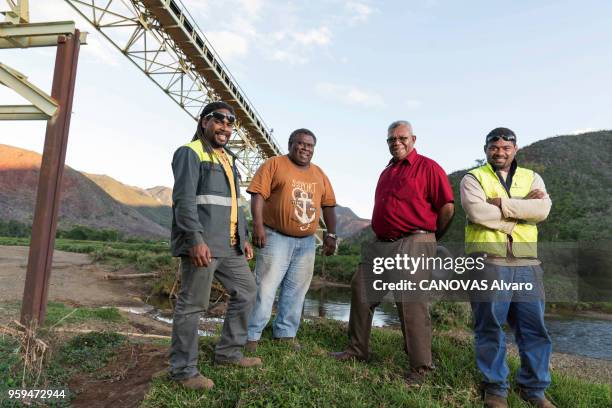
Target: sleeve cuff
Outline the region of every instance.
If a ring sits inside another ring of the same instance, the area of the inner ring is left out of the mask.
[[[192,247],[200,244],[204,244],[205,242],[201,233],[199,232],[190,233],[187,239],[188,246]]]

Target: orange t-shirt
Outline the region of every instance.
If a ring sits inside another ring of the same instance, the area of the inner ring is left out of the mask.
[[[302,237],[314,234],[317,229],[321,208],[336,205],[335,196],[329,179],[319,167],[311,163],[308,169],[302,169],[295,165],[286,155],[270,158],[258,169],[247,190],[250,194],[260,194],[265,201],[263,209],[263,220],[264,224],[286,235]]]

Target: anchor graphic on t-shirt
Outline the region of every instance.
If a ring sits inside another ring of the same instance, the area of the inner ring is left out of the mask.
[[[294,212],[299,222],[306,227],[300,227],[300,229],[304,230],[309,228],[309,224],[313,222],[316,214],[316,210],[312,206],[312,200],[307,193],[297,188],[293,189],[293,196],[297,198],[295,198],[295,210]],[[308,216],[308,210],[313,211],[312,216]]]

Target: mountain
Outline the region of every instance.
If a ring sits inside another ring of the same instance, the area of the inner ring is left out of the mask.
[[[148,237],[168,237],[172,218],[172,188],[161,186],[144,189],[124,184],[106,175],[99,175],[79,172],[67,166],[64,174],[59,224],[63,230],[75,225],[82,225],[98,228],[114,229],[129,235]],[[41,156],[36,153],[5,145],[0,145],[0,220],[14,220],[29,224],[32,220]],[[339,206],[336,208],[337,222],[337,232],[340,237],[350,236],[369,224],[369,220],[359,218],[350,208]],[[250,209],[249,203],[245,201],[242,205]]]
[[[146,189],[147,192],[161,204],[170,207],[172,206],[172,189],[168,187],[162,186],[157,186],[155,187]]]
[[[62,193],[59,211],[59,228],[68,229],[78,224],[101,229],[114,229],[122,232],[129,236],[135,236],[151,238],[169,238],[169,230],[148,218],[138,211],[139,203],[133,207],[119,202],[93,181],[77,171],[66,166],[62,182]],[[30,224],[32,221],[41,162],[41,156],[34,152],[0,144],[0,219],[17,221]],[[115,185],[111,181],[103,180],[110,185]]]
[[[337,221],[336,226],[336,230],[339,237],[344,238],[349,237],[353,235],[369,225],[371,220],[360,218],[348,207],[343,207],[338,205],[336,208],[336,215]]]
[[[599,131],[575,135],[557,136],[542,140],[521,148],[517,154],[517,161],[520,166],[532,169],[542,176],[553,204],[550,214],[547,220],[539,225],[539,241],[599,241],[612,239],[612,208],[609,201],[612,194],[612,131]],[[462,178],[473,167],[454,172],[449,175],[455,196],[455,217],[443,240],[447,242],[463,242],[464,236],[465,214],[460,204],[459,185]],[[358,244],[373,239],[373,232],[369,226],[344,242],[350,244]]]
[[[157,187],[150,189],[142,189],[137,187],[126,185],[106,175],[99,175],[82,173],[96,184],[117,201],[138,211],[145,217],[166,228],[170,228],[172,219],[171,198],[171,189],[164,187]],[[159,198],[151,193],[150,190],[157,191],[163,198],[166,190],[170,191],[170,204],[166,204]]]

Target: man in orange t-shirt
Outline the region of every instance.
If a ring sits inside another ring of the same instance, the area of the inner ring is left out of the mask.
[[[253,244],[258,247],[255,272],[257,285],[256,304],[249,320],[247,350],[254,351],[264,329],[270,318],[276,291],[280,287],[277,315],[273,324],[273,338],[281,340],[291,341],[296,349],[300,347],[295,338],[300,322],[304,299],[312,278],[315,256],[315,233],[317,229],[321,210],[327,229],[323,249],[325,256],[334,254],[337,238],[335,231],[336,224],[335,209],[336,203],[334,193],[328,178],[319,167],[311,163],[316,141],[315,135],[309,129],[297,129],[289,136],[289,153],[285,156],[277,156],[266,161],[257,171],[247,190],[252,196],[251,207],[253,218]]]

